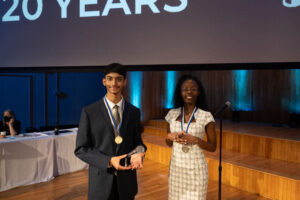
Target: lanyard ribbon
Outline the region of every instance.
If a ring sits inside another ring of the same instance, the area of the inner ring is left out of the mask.
[[[118,136],[120,132],[120,128],[122,124],[123,117],[122,116],[119,124],[117,128],[117,126],[113,115],[109,105],[105,96],[104,100],[105,98],[105,102],[109,111],[109,114],[113,122],[114,127],[117,132]],[[122,106],[121,110],[122,108],[121,112],[123,115],[124,105],[124,101],[122,98]]]
[[[188,131],[190,124],[192,121],[194,117],[194,115],[197,109],[197,107],[195,107],[189,120],[188,123],[187,127],[185,132],[188,133]],[[183,131],[184,116],[184,107],[182,107],[182,111],[181,126],[181,131]]]

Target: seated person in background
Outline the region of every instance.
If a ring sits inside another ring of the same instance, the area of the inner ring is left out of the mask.
[[[15,114],[12,110],[8,109],[6,110],[5,110],[3,114],[3,118],[0,124],[0,132],[5,131],[7,136],[8,135],[14,136],[20,133],[21,129],[21,125],[20,121],[16,120],[15,115]]]

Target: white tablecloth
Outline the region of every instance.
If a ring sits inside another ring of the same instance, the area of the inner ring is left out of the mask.
[[[19,186],[27,185],[51,180],[56,176],[63,174],[85,169],[88,165],[77,158],[74,154],[75,144],[77,129],[69,129],[70,132],[60,134],[56,136],[52,132],[34,133],[23,137],[17,136],[13,139],[8,138],[0,139],[0,192]]]

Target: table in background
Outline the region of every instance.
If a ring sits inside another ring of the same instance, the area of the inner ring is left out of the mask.
[[[27,136],[17,136],[13,139],[7,138],[0,140],[0,192],[16,187],[48,181],[59,175],[85,169],[89,166],[77,158],[74,154],[75,144],[77,132],[77,128],[72,129],[67,129],[66,132],[55,136],[53,131],[38,133],[25,134]]]

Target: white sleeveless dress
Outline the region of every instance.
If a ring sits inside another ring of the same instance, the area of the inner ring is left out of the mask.
[[[186,145],[189,147],[189,151],[185,154],[182,150],[183,145],[175,142],[173,142],[171,159],[169,169],[169,200],[205,200],[206,196],[208,180],[208,169],[206,159],[202,149],[197,145]],[[198,108],[194,116],[196,122],[191,122],[187,133],[200,138],[203,139],[206,125],[211,122],[214,122],[214,119],[210,112],[207,112]],[[165,118],[168,123],[169,123],[171,132],[181,132],[181,122],[176,120],[181,113],[181,107],[176,109],[171,109],[168,113]],[[183,129],[186,130],[188,123],[183,123]]]

